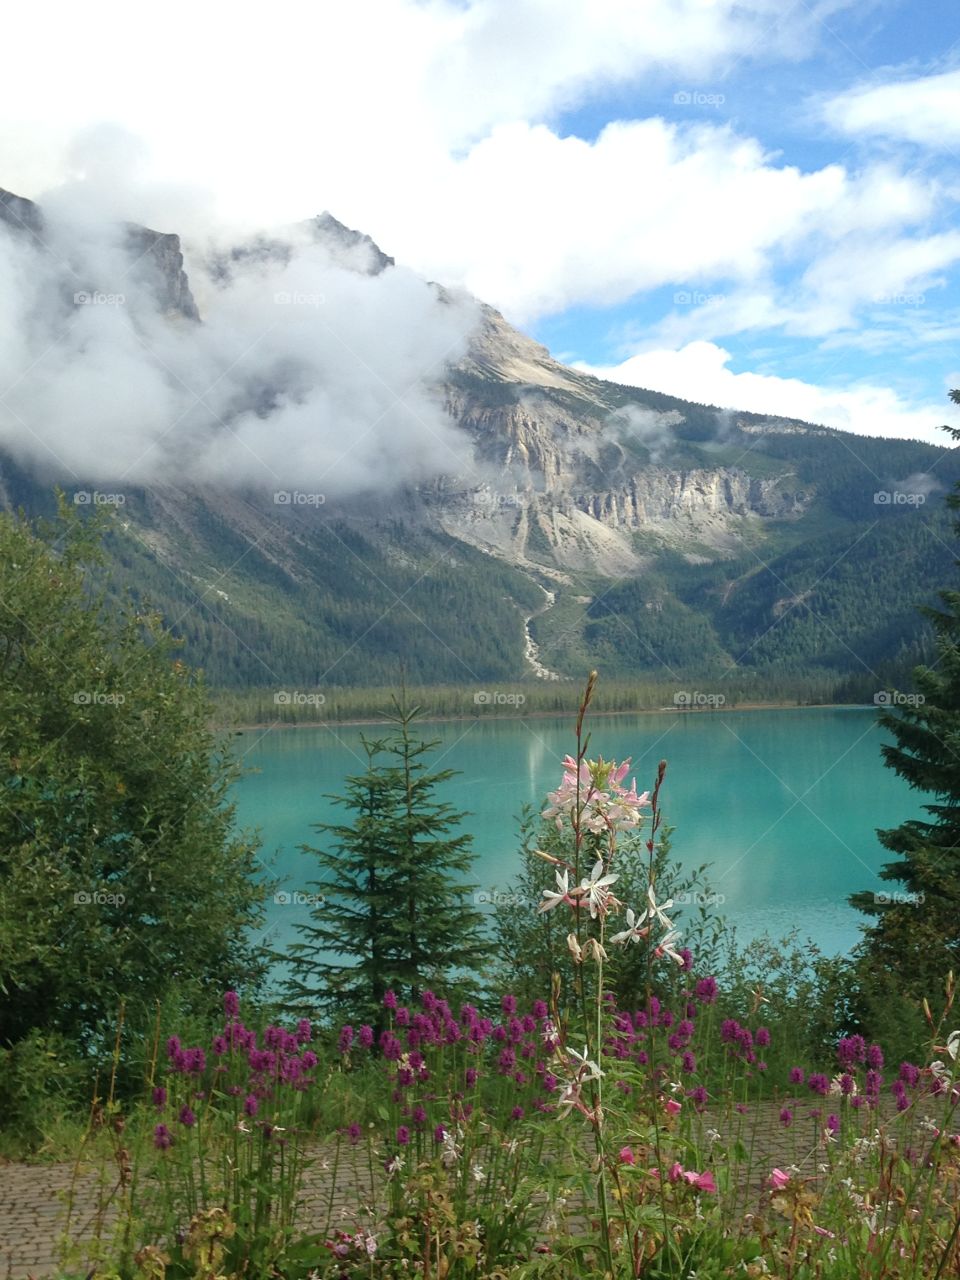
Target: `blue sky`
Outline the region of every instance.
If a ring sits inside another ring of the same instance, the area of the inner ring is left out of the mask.
[[[11,73],[0,87],[0,184],[38,198],[66,183],[96,185],[112,213],[183,233],[189,253],[214,237],[305,217],[324,208],[369,233],[404,266],[489,301],[563,359],[623,381],[721,405],[812,419],[867,434],[910,435],[941,441],[937,422],[960,422],[945,393],[960,382],[960,168],[960,12],[953,0],[551,0],[363,0],[337,7],[276,0],[265,22],[224,23],[219,8],[171,0],[160,24],[114,0],[96,0],[85,10],[42,0],[13,17]]]

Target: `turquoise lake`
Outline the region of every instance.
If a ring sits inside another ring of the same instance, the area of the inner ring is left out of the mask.
[[[844,952],[857,941],[860,917],[845,902],[851,891],[896,888],[879,880],[877,870],[892,856],[879,844],[874,831],[920,815],[922,799],[881,763],[880,746],[886,739],[873,709],[812,709],[661,714],[593,718],[590,755],[613,759],[632,758],[639,791],[651,787],[660,758],[669,762],[661,800],[665,821],[674,827],[673,856],[686,868],[710,862],[712,888],[725,899],[719,908],[743,940],[768,930],[776,936],[796,926],[828,953]],[[263,859],[289,899],[269,903],[269,941],[279,949],[296,937],[296,924],[308,918],[310,907],[296,897],[310,892],[314,863],[297,848],[318,839],[310,824],[344,816],[326,796],[340,792],[346,775],[362,771],[361,733],[375,738],[383,729],[333,725],[314,729],[250,730],[232,740],[249,773],[237,786],[238,822],[261,828]],[[452,806],[470,812],[462,827],[474,836],[475,881],[483,891],[507,892],[517,865],[516,816],[526,802],[539,807],[546,793],[560,783],[562,756],[574,748],[570,719],[490,720],[424,723],[423,737],[439,741],[432,766],[462,771],[442,793]]]

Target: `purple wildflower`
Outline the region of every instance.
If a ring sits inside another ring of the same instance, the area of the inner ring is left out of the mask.
[[[373,1045],[374,1039],[374,1034],[372,1028],[366,1024],[362,1024],[358,1031],[358,1042],[361,1048],[369,1048]]]
[[[396,1010],[398,1006],[398,1001],[396,995],[392,990],[388,990],[383,997],[383,1005],[385,1009],[392,1010]]]
[[[225,1015],[230,1018],[234,1018],[239,1014],[240,1004],[238,993],[233,990],[225,992],[223,999],[223,1004]]]
[[[339,1050],[342,1054],[346,1054],[350,1049],[353,1043],[354,1033],[352,1026],[348,1025],[344,1025],[340,1030],[338,1042]]]
[[[410,1143],[410,1129],[406,1126],[402,1125],[398,1127],[396,1134],[396,1141],[399,1146],[404,1146]]]
[[[825,1074],[819,1073],[812,1073],[809,1077],[807,1083],[810,1090],[824,1097],[829,1092],[830,1084],[829,1078]]]
[[[252,1117],[256,1115],[259,1109],[259,1101],[255,1095],[251,1094],[246,1097],[243,1107],[244,1112],[248,1117]]]
[[[192,1127],[196,1122],[196,1117],[194,1113],[188,1105],[184,1104],[180,1109],[178,1117],[179,1122],[185,1127]]]
[[[785,1107],[780,1110],[779,1117],[781,1124],[785,1127],[789,1127],[793,1119],[793,1112],[788,1108]]]
[[[754,1039],[757,1046],[762,1047],[767,1047],[770,1043],[770,1032],[768,1028],[761,1026],[756,1031]]]
[[[155,1106],[162,1109],[165,1105],[167,1100],[167,1090],[162,1086],[155,1086],[152,1092],[152,1100]]]
[[[353,1122],[348,1126],[347,1131],[348,1136],[352,1145],[357,1145],[360,1139],[361,1133],[361,1127],[358,1122]]]
[[[172,1136],[167,1128],[164,1124],[158,1124],[154,1130],[154,1145],[157,1149],[164,1150],[169,1148],[172,1144],[173,1140]]]
[[[716,1001],[718,993],[718,986],[715,977],[709,977],[698,980],[693,991],[697,999],[703,1004],[712,1004]]]
[[[794,1066],[789,1073],[789,1080],[791,1084],[802,1084],[804,1081],[804,1072],[802,1068]]]

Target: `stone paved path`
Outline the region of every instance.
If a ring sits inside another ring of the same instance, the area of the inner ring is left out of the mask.
[[[97,1175],[93,1170],[76,1175],[72,1164],[29,1165],[0,1163],[0,1280],[57,1280],[66,1273],[58,1271],[59,1243],[65,1227],[67,1193],[74,1184],[74,1206],[71,1236],[89,1240],[98,1202]],[[818,1125],[810,1119],[800,1119],[787,1131],[778,1123],[779,1103],[763,1105],[749,1116],[733,1117],[726,1125],[716,1121],[725,1141],[739,1139],[748,1152],[753,1173],[751,1180],[741,1179],[737,1191],[738,1206],[746,1210],[749,1199],[755,1202],[770,1168],[796,1164],[807,1178],[816,1175]],[[371,1201],[369,1165],[365,1147],[341,1147],[335,1186],[332,1167],[334,1155],[332,1146],[315,1149],[305,1179],[303,1208],[298,1218],[305,1231],[323,1231],[329,1220],[336,1224],[345,1209],[353,1219]],[[805,1116],[810,1107],[797,1108],[798,1117]],[[709,1116],[703,1118],[705,1129],[713,1123]]]

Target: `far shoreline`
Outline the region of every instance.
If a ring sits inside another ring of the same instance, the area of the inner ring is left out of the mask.
[[[590,719],[671,714],[681,716],[715,716],[737,712],[777,711],[846,710],[879,711],[883,708],[865,703],[813,703],[800,705],[792,701],[774,702],[747,702],[721,707],[663,707],[614,710],[590,710]],[[348,719],[320,719],[296,722],[266,721],[236,724],[215,723],[211,727],[214,732],[238,735],[260,731],[323,729],[372,726],[392,723],[387,717],[352,717]],[[461,723],[469,721],[482,722],[509,722],[550,719],[559,720],[577,716],[576,708],[568,711],[532,711],[526,714],[512,712],[501,712],[485,715],[452,715],[424,717],[418,722],[424,724]]]

